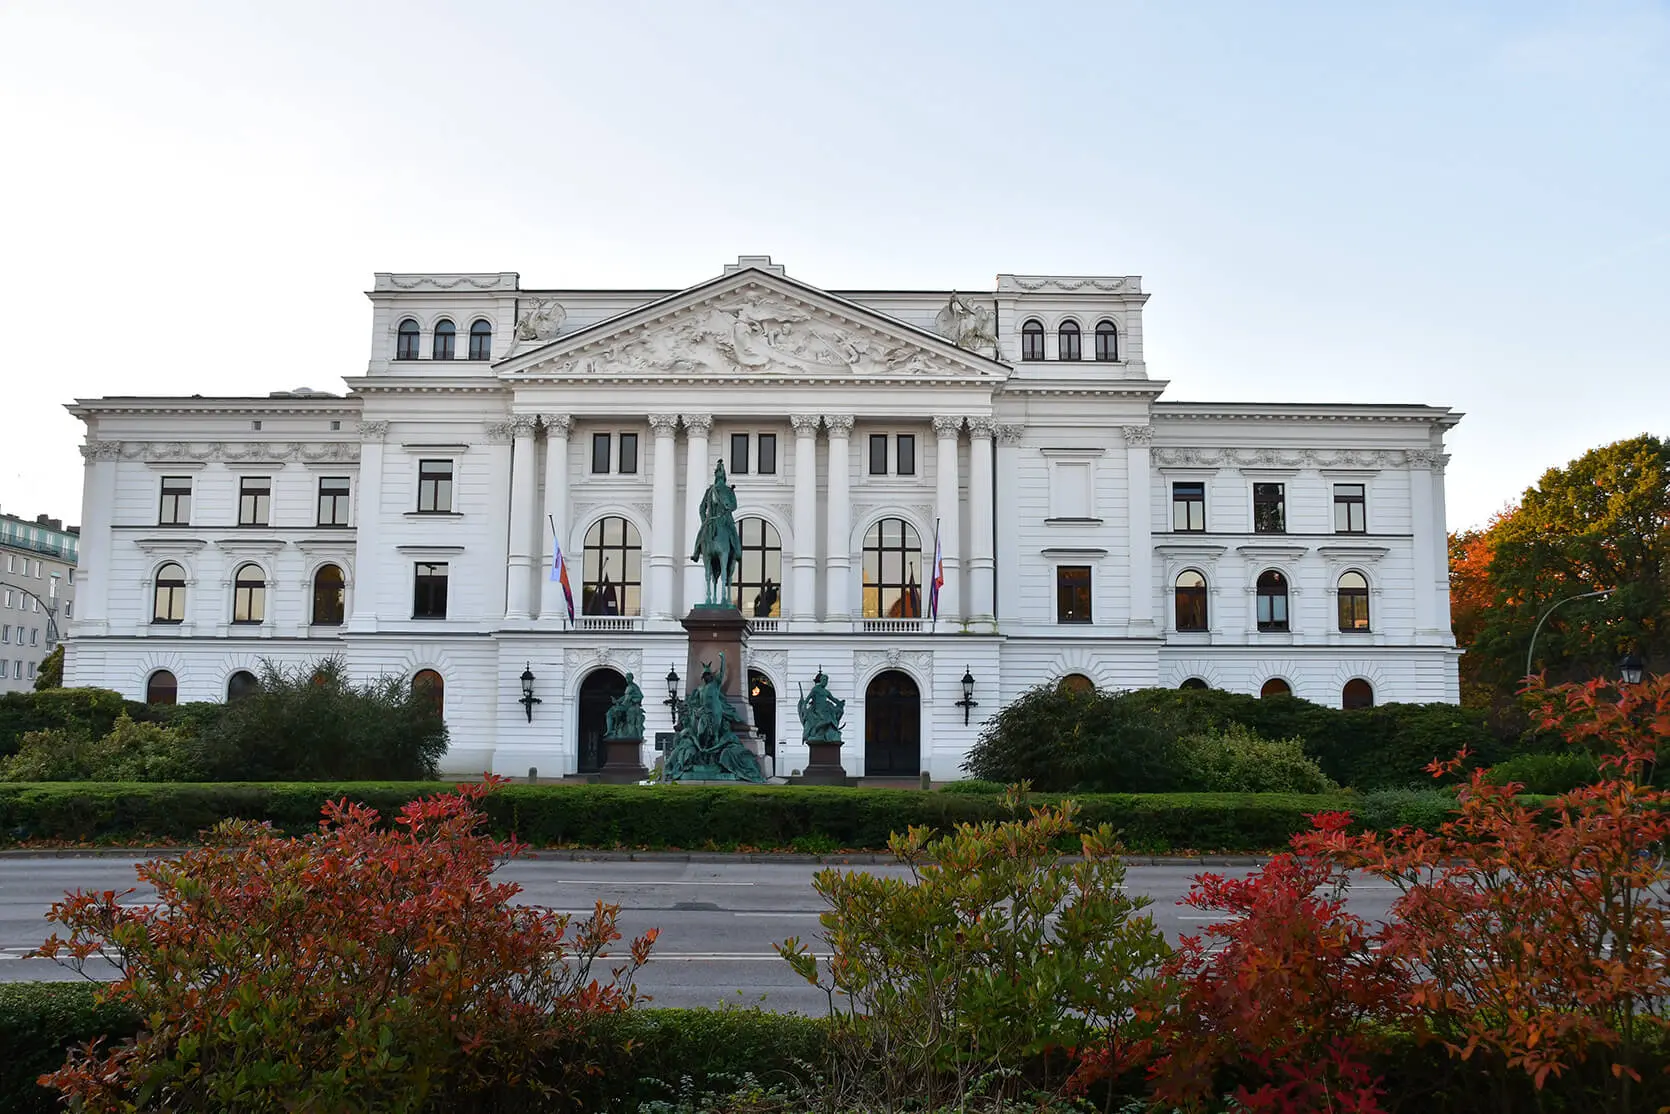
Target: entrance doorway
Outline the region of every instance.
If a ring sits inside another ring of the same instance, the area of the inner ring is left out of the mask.
[[[777,706],[775,689],[768,677],[760,671],[750,670],[748,674],[748,694],[755,727],[762,739],[765,755],[774,758],[777,738],[776,725]]]
[[[921,769],[921,721],[920,694],[916,682],[907,674],[892,669],[878,674],[867,686],[865,697],[865,777],[917,777]]]
[[[614,700],[625,692],[625,676],[607,667],[595,670],[583,680],[578,697],[578,773],[592,773],[600,770],[606,759],[604,743],[607,711]]]

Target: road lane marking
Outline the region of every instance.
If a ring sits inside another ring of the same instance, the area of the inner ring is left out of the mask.
[[[770,953],[679,953],[673,954],[651,953],[650,962],[678,961],[687,962],[711,962],[784,961],[776,952]],[[806,953],[818,959],[832,959],[832,953]]]
[[[785,912],[759,911],[736,911],[731,915],[741,918],[789,918],[822,917],[822,912],[791,911]]]
[[[550,881],[557,884],[603,886],[653,887],[658,886],[706,886],[751,887],[759,883],[752,881],[686,880],[646,881],[633,881],[606,879],[557,878]]]

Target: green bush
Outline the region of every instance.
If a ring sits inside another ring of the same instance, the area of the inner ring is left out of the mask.
[[[124,712],[107,735],[92,741],[64,729],[27,733],[18,752],[0,760],[0,781],[174,781],[192,779],[196,774],[186,739],[178,731],[149,722],[136,722]]]
[[[989,795],[1000,795],[1008,790],[1004,783],[973,778],[968,778],[943,784],[937,790],[941,792],[956,794]]]
[[[1517,755],[1491,767],[1485,776],[1491,784],[1504,785],[1513,782],[1520,784],[1526,794],[1557,795],[1600,781],[1601,771],[1594,757],[1583,751],[1565,751],[1550,753],[1532,753]]]
[[[1243,725],[1235,724],[1181,737],[1180,742],[1185,775],[1191,789],[1210,792],[1239,792],[1324,793],[1337,792],[1340,787],[1324,774],[1314,759],[1306,755],[1299,739],[1265,740]]]
[[[193,763],[208,780],[369,779],[421,779],[434,778],[447,743],[446,726],[430,699],[397,677],[384,677],[359,685],[352,684],[340,659],[331,659],[316,665],[285,669],[265,662],[256,693],[224,705],[221,715],[198,719]]]
[[[1354,802],[1350,810],[1363,827],[1378,831],[1386,831],[1405,826],[1434,832],[1456,809],[1456,800],[1452,792],[1436,788],[1379,790],[1364,794]]]
[[[36,1086],[36,1078],[63,1065],[69,1048],[103,1036],[118,1041],[132,1036],[139,1030],[139,1020],[132,1010],[118,1004],[97,1004],[94,998],[97,988],[89,983],[0,983],[0,1114],[48,1114],[59,1109],[57,1092]]]
[[[141,715],[145,706],[124,700],[117,692],[94,688],[59,688],[30,692],[16,692],[0,695],[0,758],[15,753],[27,733],[58,730],[86,739],[96,739],[108,734],[124,710],[131,715]]]
[[[1036,790],[1047,792],[1165,792],[1181,788],[1181,759],[1176,732],[1169,723],[1112,694],[1099,691],[1077,691],[1044,684],[1030,690],[998,711],[986,724],[963,766],[978,779],[1006,784],[1029,781]]]

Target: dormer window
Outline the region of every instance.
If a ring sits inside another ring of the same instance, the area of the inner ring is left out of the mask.
[[[408,317],[402,321],[398,327],[396,360],[415,360],[419,358],[420,331],[417,321]]]
[[[435,327],[432,344],[432,359],[437,360],[453,360],[455,356],[456,328],[451,321],[442,319]]]
[[[1114,362],[1119,360],[1117,326],[1110,320],[1103,320],[1097,324],[1095,331],[1095,360],[1103,362]]]
[[[1031,318],[1022,325],[1022,361],[1044,361],[1044,330],[1041,322]]]
[[[1076,322],[1069,320],[1060,325],[1058,331],[1058,359],[1065,361],[1077,361],[1082,359],[1081,329]]]

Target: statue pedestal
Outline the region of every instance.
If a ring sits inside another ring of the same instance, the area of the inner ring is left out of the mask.
[[[605,748],[605,763],[595,776],[597,782],[609,784],[635,784],[647,778],[648,772],[641,760],[643,740],[639,738],[606,738],[604,742]]]
[[[747,699],[747,679],[744,655],[750,630],[747,620],[736,607],[696,606],[681,622],[689,637],[685,685],[688,690],[701,681],[704,662],[715,672],[719,669],[721,652],[724,656],[723,693],[737,714],[739,721],[747,727],[746,732],[738,731],[738,736],[757,760],[764,752],[763,742],[755,729],[752,708]]]
[[[841,765],[841,742],[808,742],[809,760],[803,772],[789,781],[794,784],[817,785],[849,785],[854,783]]]

